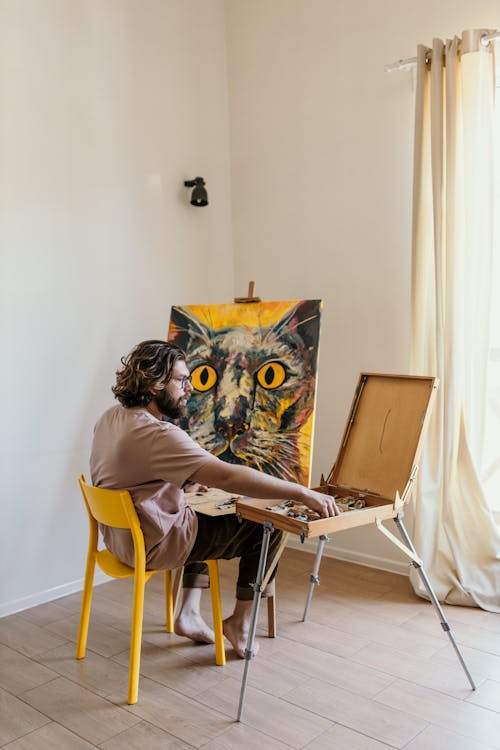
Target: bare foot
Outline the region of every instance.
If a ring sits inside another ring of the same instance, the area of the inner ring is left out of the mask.
[[[194,613],[187,613],[181,611],[174,624],[174,631],[177,635],[189,638],[195,642],[213,644],[215,640],[213,631],[206,623],[203,619],[200,614]]]
[[[241,619],[234,614],[223,621],[223,632],[225,636],[229,641],[240,658],[245,658],[245,653],[247,645],[248,635],[248,627],[242,627]],[[254,641],[252,652],[252,656],[256,656],[259,649],[258,642]]]

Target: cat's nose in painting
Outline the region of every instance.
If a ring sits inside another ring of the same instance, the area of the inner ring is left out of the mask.
[[[222,435],[227,438],[233,438],[246,432],[249,430],[249,426],[246,422],[226,420],[216,423],[215,428],[216,432]]]

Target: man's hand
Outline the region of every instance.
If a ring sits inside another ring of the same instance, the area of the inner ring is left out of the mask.
[[[195,492],[207,492],[209,488],[209,487],[203,484],[199,483],[195,483],[190,487],[190,491]]]
[[[334,500],[331,496],[308,489],[304,488],[304,497],[302,500],[303,504],[312,510],[316,512],[322,517],[326,518],[336,516],[340,514],[340,512]]]
[[[197,492],[195,493],[204,492],[208,492],[209,487],[203,484],[196,482],[192,482],[190,481],[184,484],[184,490],[187,492]]]

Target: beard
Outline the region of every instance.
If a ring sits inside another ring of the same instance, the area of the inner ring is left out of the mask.
[[[180,397],[176,399],[171,396],[163,389],[154,399],[158,408],[162,414],[170,419],[177,419],[186,413],[186,405],[183,403],[184,397]]]

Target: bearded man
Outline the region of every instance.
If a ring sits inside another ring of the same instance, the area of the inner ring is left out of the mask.
[[[299,485],[270,476],[245,466],[225,463],[203,449],[181,429],[165,419],[175,419],[183,415],[192,390],[191,379],[183,351],[173,344],[158,339],[139,343],[127,357],[123,358],[112,390],[119,403],[106,411],[95,425],[90,464],[93,485],[108,489],[126,489],[131,493],[145,539],[147,569],[173,569],[184,566],[182,604],[174,626],[176,633],[198,642],[214,643],[214,634],[200,614],[201,591],[209,585],[208,572],[203,560],[240,558],[234,611],[223,623],[224,634],[240,657],[244,657],[252,610],[253,584],[256,580],[263,532],[259,525],[247,520],[240,521],[235,515],[212,517],[197,513],[185,501],[183,487],[192,483],[252,497],[301,502],[324,518],[337,515],[338,511],[332,498]],[[134,551],[130,531],[102,526],[104,544],[120,560],[130,566],[134,566]],[[270,538],[269,561],[273,558],[282,533],[274,530]]]

